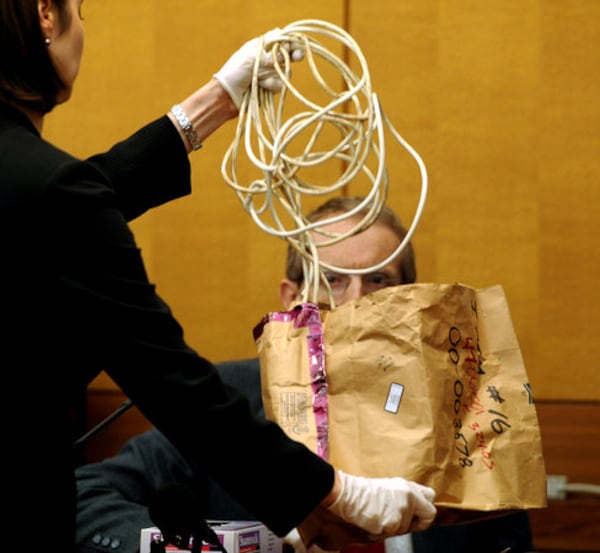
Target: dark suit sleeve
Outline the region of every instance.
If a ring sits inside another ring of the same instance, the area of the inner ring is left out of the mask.
[[[61,315],[60,339],[69,341],[64,348],[74,360],[88,358],[91,351],[96,358],[83,372],[77,362],[73,364],[74,378],[85,384],[101,366],[148,419],[175,444],[184,455],[200,465],[247,509],[279,535],[284,535],[302,521],[332,487],[334,470],[301,444],[289,439],[278,426],[254,415],[246,397],[224,383],[212,364],[187,345],[182,328],[147,276],[141,253],[119,207],[122,197],[111,184],[102,180],[92,165],[68,161],[48,177],[50,183],[40,224],[44,225],[44,255],[57,274],[52,299]],[[195,439],[195,432],[201,432],[202,440]]]
[[[149,209],[190,193],[190,164],[185,148],[177,131],[168,117],[164,116],[139,130],[129,138],[118,143],[105,153],[94,156],[86,160],[104,176],[117,196],[120,209],[128,221],[140,215]]]

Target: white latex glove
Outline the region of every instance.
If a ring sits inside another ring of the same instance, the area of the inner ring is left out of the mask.
[[[426,530],[432,523],[436,515],[436,509],[433,503],[436,494],[432,488],[399,477],[391,478],[368,478],[350,475],[338,470],[342,486],[342,491],[334,503],[327,508],[344,520],[361,528],[376,538],[383,538],[415,531]]]
[[[282,87],[282,82],[277,72],[274,68],[272,54],[267,50],[275,42],[285,40],[282,31],[277,27],[264,35],[263,49],[260,49],[260,36],[247,42],[231,56],[219,71],[213,75],[227,92],[238,109],[241,104],[244,93],[248,88],[252,80],[256,57],[260,54],[260,59],[257,78],[259,86],[278,93]],[[289,52],[291,61],[300,61],[305,54],[298,44],[292,44],[288,41],[282,45]]]
[[[307,549],[303,542],[298,530],[294,528],[283,538],[283,542],[293,547],[295,553],[307,553]]]

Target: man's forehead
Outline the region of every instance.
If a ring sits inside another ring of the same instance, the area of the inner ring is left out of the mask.
[[[350,269],[362,269],[377,265],[392,255],[400,243],[400,239],[393,230],[385,225],[376,223],[363,231],[348,237],[334,244],[325,245],[318,247],[318,256],[321,261],[338,267]],[[333,233],[347,232],[352,225],[346,226],[337,223],[331,226]],[[315,233],[314,242],[318,245],[332,239]],[[399,257],[390,262],[396,268],[399,264]]]
[[[340,221],[319,226],[315,231],[311,231],[311,237],[315,243],[321,243],[329,240],[341,234],[345,234],[357,227],[361,221],[361,217],[355,217],[350,219],[344,219]],[[378,221],[363,230],[351,233],[345,240],[365,234],[365,232],[372,228],[389,230],[390,236],[389,238],[392,239],[392,235],[396,238],[396,233],[386,225]],[[370,232],[365,236],[371,237],[376,233]],[[326,218],[329,218],[334,215],[330,215]]]
[[[360,222],[362,218],[355,216],[354,217],[345,219],[332,223],[321,225],[316,230],[311,232],[311,236],[315,242],[319,243],[330,239],[331,237],[322,233],[322,231],[336,235],[339,234],[346,233],[356,227]],[[326,217],[322,217],[321,220],[329,219],[341,213],[329,213]]]

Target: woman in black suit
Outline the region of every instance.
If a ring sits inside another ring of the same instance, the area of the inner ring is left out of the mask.
[[[71,551],[74,544],[73,413],[91,380],[104,369],[158,429],[188,458],[201,464],[240,503],[282,537],[299,524],[320,504],[375,538],[428,527],[435,515],[433,490],[399,479],[362,479],[341,473],[299,444],[288,439],[278,427],[254,416],[241,394],[223,383],[212,365],[186,344],[180,326],[148,280],[141,255],[127,222],[151,208],[190,192],[190,168],[187,154],[224,123],[237,115],[241,98],[250,81],[258,42],[250,41],[237,51],[213,78],[177,106],[107,152],[82,161],[46,142],[41,135],[45,114],[69,99],[79,68],[83,47],[81,0],[0,0],[0,279],[2,328],[1,339],[5,390],[14,397],[4,415],[5,473],[10,480],[3,488],[7,521],[3,535],[4,546]],[[262,85],[276,90],[280,84],[265,53],[260,55]]]

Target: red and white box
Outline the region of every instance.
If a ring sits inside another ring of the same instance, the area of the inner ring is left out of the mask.
[[[207,521],[216,534],[227,553],[282,553],[283,541],[264,525],[255,521]],[[151,545],[154,540],[162,540],[162,535],[158,527],[149,527],[141,530],[140,541],[140,553],[151,553]],[[172,545],[165,543],[165,551],[169,553],[189,553],[188,550],[179,549]],[[202,546],[202,551],[219,551],[216,547],[204,542]]]

